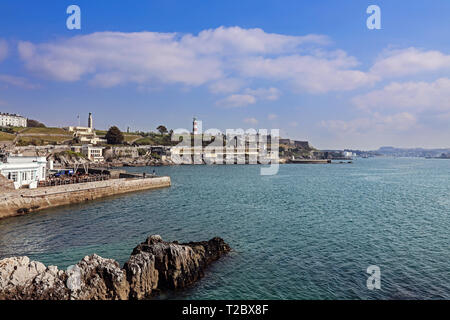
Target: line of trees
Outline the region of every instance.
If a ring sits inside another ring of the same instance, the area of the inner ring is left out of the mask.
[[[160,125],[156,128],[159,133],[159,136],[157,133],[151,132],[146,133],[142,132],[136,132],[143,137],[147,137],[153,140],[158,144],[171,145],[171,137],[173,130],[168,130],[166,126]],[[119,144],[123,144],[125,140],[124,134],[121,131],[117,126],[110,127],[105,136],[108,144],[118,145]]]

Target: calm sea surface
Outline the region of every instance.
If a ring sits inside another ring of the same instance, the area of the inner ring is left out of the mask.
[[[31,258],[63,268],[76,263],[86,255],[96,253],[104,257],[117,259],[121,264],[127,260],[133,248],[151,234],[159,234],[166,240],[195,241],[220,236],[232,246],[234,252],[209,268],[205,277],[193,287],[181,293],[163,298],[216,299],[389,299],[450,299],[450,160],[400,159],[358,159],[352,164],[312,165],[282,165],[276,176],[259,176],[259,166],[184,166],[155,168],[158,175],[171,175],[172,188],[142,192],[44,211],[25,216],[0,220],[0,258],[16,255],[27,255]],[[378,265],[381,269],[381,290],[368,290],[366,286],[368,265]],[[153,167],[129,169],[138,172],[153,172]]]

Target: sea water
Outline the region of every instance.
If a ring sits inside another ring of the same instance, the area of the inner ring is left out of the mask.
[[[208,270],[204,278],[189,289],[161,298],[194,299],[450,299],[450,160],[407,158],[375,158],[371,159],[358,159],[351,164],[303,164],[281,165],[278,175],[260,176],[260,165],[146,167],[128,169],[134,172],[145,172],[171,176],[172,186],[168,188],[134,193],[42,211],[23,216],[0,220],[0,258],[23,255],[42,262],[64,268],[76,263],[86,255],[96,253],[104,257],[117,259],[122,265],[128,258],[133,248],[152,234],[159,234],[167,241],[198,241],[220,236],[233,248],[233,252],[215,263]],[[367,268],[372,265],[379,266],[381,274],[381,289],[369,290],[367,286]]]

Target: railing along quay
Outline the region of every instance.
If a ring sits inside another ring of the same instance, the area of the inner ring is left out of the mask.
[[[110,176],[108,175],[96,175],[94,176],[77,176],[62,178],[51,178],[47,180],[43,181],[40,181],[38,186],[40,187],[44,187],[57,186],[74,184],[90,182],[103,181],[110,180]]]

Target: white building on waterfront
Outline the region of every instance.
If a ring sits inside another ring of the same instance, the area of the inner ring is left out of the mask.
[[[353,152],[345,151],[342,153],[343,157],[345,157],[350,158],[355,156]]]
[[[90,160],[94,162],[102,162],[104,161],[103,152],[104,148],[102,147],[95,146],[91,145],[83,145],[81,148],[81,150],[82,154],[88,158]]]
[[[45,157],[37,157],[15,156],[6,156],[0,160],[0,173],[9,180],[13,181],[14,185],[16,189],[26,186],[30,188],[37,188],[39,180],[40,181],[46,180],[47,174],[47,161]]]
[[[19,115],[6,113],[1,113],[0,111],[0,126],[11,127],[27,127],[27,119]]]

